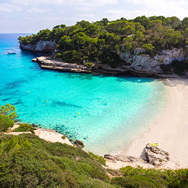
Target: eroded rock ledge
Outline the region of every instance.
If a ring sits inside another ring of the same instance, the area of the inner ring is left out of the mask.
[[[125,164],[126,167],[127,165],[134,166],[140,166],[148,168],[160,167],[166,163],[170,160],[169,155],[169,153],[161,149],[157,146],[153,146],[149,144],[147,144],[144,150],[144,155],[145,153],[146,160],[142,159],[141,157],[139,158],[131,156],[117,155],[105,154],[104,157],[105,159],[114,163],[121,162]]]
[[[37,62],[42,69],[47,69],[59,71],[65,72],[69,72],[86,73],[91,73],[91,70],[86,67],[87,66],[81,65],[73,64],[60,61],[52,59],[51,57],[50,57],[43,56],[39,57],[32,59],[32,61]]]
[[[109,65],[105,64],[95,64],[93,68],[88,68],[84,65],[80,65],[76,64],[63,62],[59,60],[55,60],[50,57],[42,56],[40,57],[39,57],[32,59],[32,61],[37,62],[42,69],[48,69],[58,71],[66,72],[85,73],[97,73],[102,74],[121,75],[133,76],[146,77],[166,78],[177,78],[178,76],[174,74],[166,74],[158,73],[147,70],[148,71],[142,70],[137,70],[133,67],[131,65],[115,68],[111,68]]]

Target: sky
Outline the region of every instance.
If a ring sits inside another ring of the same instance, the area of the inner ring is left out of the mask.
[[[148,17],[156,15],[157,16],[162,15],[166,17],[175,16],[182,20],[184,17],[188,17],[187,6],[188,8],[188,0],[0,0],[0,33],[36,33],[40,30],[48,28],[48,29],[52,29],[56,25],[64,24],[68,26],[73,25],[78,21],[84,20],[92,22],[101,20],[103,18],[107,18],[111,21],[112,20],[120,19],[122,17],[129,19],[132,19],[138,16],[142,16],[144,15]]]

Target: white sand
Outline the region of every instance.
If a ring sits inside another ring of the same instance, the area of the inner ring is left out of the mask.
[[[63,135],[53,130],[49,130],[38,128],[40,129],[38,129],[34,131],[35,133],[35,135],[40,136],[38,137],[47,141],[54,142],[52,143],[59,142],[63,144],[67,144],[73,146],[73,145],[66,136],[65,140],[64,138],[63,140],[62,137]]]
[[[67,144],[73,146],[73,145],[67,137],[65,137],[65,139],[62,138],[63,134],[58,133],[54,130],[45,129],[41,128],[37,128],[37,130],[34,130],[36,136],[38,136],[38,137],[47,141],[54,142],[52,143],[59,142],[63,144]],[[30,133],[31,135],[31,132],[9,132],[10,133],[5,133],[7,134],[16,135],[17,137],[17,135]],[[11,129],[11,131],[12,131],[20,126],[19,125],[19,124],[15,124]]]
[[[164,168],[169,168],[173,169],[182,168],[188,168],[188,80],[184,80],[166,79],[166,83],[169,90],[169,98],[166,106],[164,110],[161,114],[157,121],[143,134],[139,137],[133,140],[129,146],[123,151],[119,152],[119,154],[124,155],[128,155],[138,157],[144,157],[143,153],[142,153],[147,143],[159,143],[159,147],[169,152],[170,156],[170,161],[161,167]],[[127,165],[122,163],[121,165],[117,164],[119,168],[119,166],[125,166]],[[108,165],[111,167],[116,164],[111,165],[109,162]]]

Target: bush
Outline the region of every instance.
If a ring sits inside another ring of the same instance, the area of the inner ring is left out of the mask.
[[[64,141],[66,138],[66,136],[64,135],[61,137]]]
[[[75,187],[73,188],[81,187],[81,185],[93,185],[90,187],[94,187],[102,185],[101,187],[110,187],[109,183],[110,179],[101,165],[88,154],[80,149],[65,144],[57,143],[50,143],[43,140],[34,135],[30,134],[23,134],[18,136],[4,135],[0,135],[0,187],[68,187]]]
[[[157,181],[155,180],[157,179],[152,179],[151,177],[147,177],[143,176],[139,175],[141,176],[134,176],[130,177],[132,176],[126,177],[117,177],[112,179],[111,182],[112,185],[117,185],[122,187],[135,188],[157,188],[166,187],[166,185],[165,184],[161,184]]]
[[[8,129],[8,128],[13,126],[14,124],[14,120],[15,120],[17,116],[16,114],[16,110],[14,106],[7,103],[6,104],[5,106],[0,106],[0,131],[6,132]]]
[[[105,161],[104,157],[96,155],[91,152],[89,152],[89,154],[91,157],[91,158],[96,160],[103,165],[106,166],[106,159]]]
[[[91,68],[95,65],[92,63],[85,63],[85,65],[87,68]]]
[[[13,132],[32,132],[33,134],[34,130],[34,129],[30,124],[26,123],[21,123],[19,127],[13,130]]]

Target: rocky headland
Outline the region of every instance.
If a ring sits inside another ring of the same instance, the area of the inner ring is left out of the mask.
[[[107,64],[102,64],[99,62],[92,62],[94,67],[89,68],[85,65],[84,60],[82,65],[79,64],[63,62],[61,59],[56,59],[53,55],[49,56],[43,56],[32,59],[39,64],[42,69],[49,69],[59,71],[67,72],[90,73],[112,74],[119,75],[124,75],[144,77],[168,78],[179,78],[180,74],[178,75],[173,69],[173,61],[180,65],[188,60],[188,47],[184,48],[175,48],[163,50],[159,52],[153,57],[145,53],[145,49],[136,49],[133,54],[124,52],[119,52],[118,54],[122,62],[121,66],[114,68]],[[20,48],[31,51],[42,52],[47,52],[56,53],[56,45],[55,41],[38,41],[35,45],[29,44],[28,45],[20,44]],[[188,70],[185,69],[181,74],[181,77],[187,78],[188,74]]]

